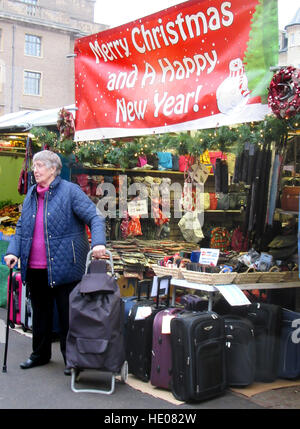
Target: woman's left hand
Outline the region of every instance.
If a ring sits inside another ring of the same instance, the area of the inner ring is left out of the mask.
[[[92,251],[92,255],[95,259],[99,259],[106,255],[106,247],[103,245],[97,245],[93,247]]]

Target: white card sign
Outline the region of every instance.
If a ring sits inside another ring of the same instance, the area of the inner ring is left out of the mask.
[[[228,284],[230,285],[215,285],[215,286],[231,306],[236,306],[247,305],[251,304],[251,303],[246,296],[238,286],[233,284]]]
[[[147,200],[135,200],[128,203],[128,210],[129,216],[134,217],[145,215],[149,214],[148,213],[148,207]]]
[[[215,266],[217,265],[220,251],[220,249],[205,248],[201,248],[200,251],[199,263],[205,265],[211,266]]]

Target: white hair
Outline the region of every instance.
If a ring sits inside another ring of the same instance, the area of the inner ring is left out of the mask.
[[[59,175],[61,171],[62,167],[62,163],[60,157],[55,153],[51,151],[47,150],[42,150],[44,151],[37,152],[33,157],[33,166],[36,161],[40,161],[44,163],[48,169],[49,168],[54,167],[55,169],[55,176]]]

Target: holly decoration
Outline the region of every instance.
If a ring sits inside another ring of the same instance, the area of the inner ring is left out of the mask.
[[[280,119],[287,119],[292,117],[299,113],[300,113],[300,70],[291,66],[282,68],[274,75],[269,87],[268,103],[276,117]]]
[[[44,149],[53,149],[57,144],[58,137],[58,133],[54,131],[52,131],[45,127],[34,127],[32,128],[31,128],[30,132],[33,137],[32,141],[39,147],[40,147]]]
[[[68,139],[73,138],[73,137],[75,133],[75,123],[74,118],[72,113],[63,108],[59,111],[58,116],[57,127],[60,133],[60,137],[61,141]]]

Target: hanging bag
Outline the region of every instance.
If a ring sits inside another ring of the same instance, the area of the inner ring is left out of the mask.
[[[229,250],[230,248],[231,240],[231,236],[228,230],[224,227],[215,227],[211,232],[210,247],[212,248],[219,249],[223,252]]]
[[[204,238],[203,232],[202,231],[201,224],[199,219],[199,215],[197,211],[189,211],[184,214],[184,215],[180,220],[178,224],[179,227],[184,238],[187,242],[198,243]]]
[[[31,148],[30,139],[31,138],[27,137],[26,148],[25,157],[22,168],[20,174],[18,184],[18,191],[20,195],[26,195],[30,186],[34,184],[34,177],[31,171],[31,166],[32,152]]]

